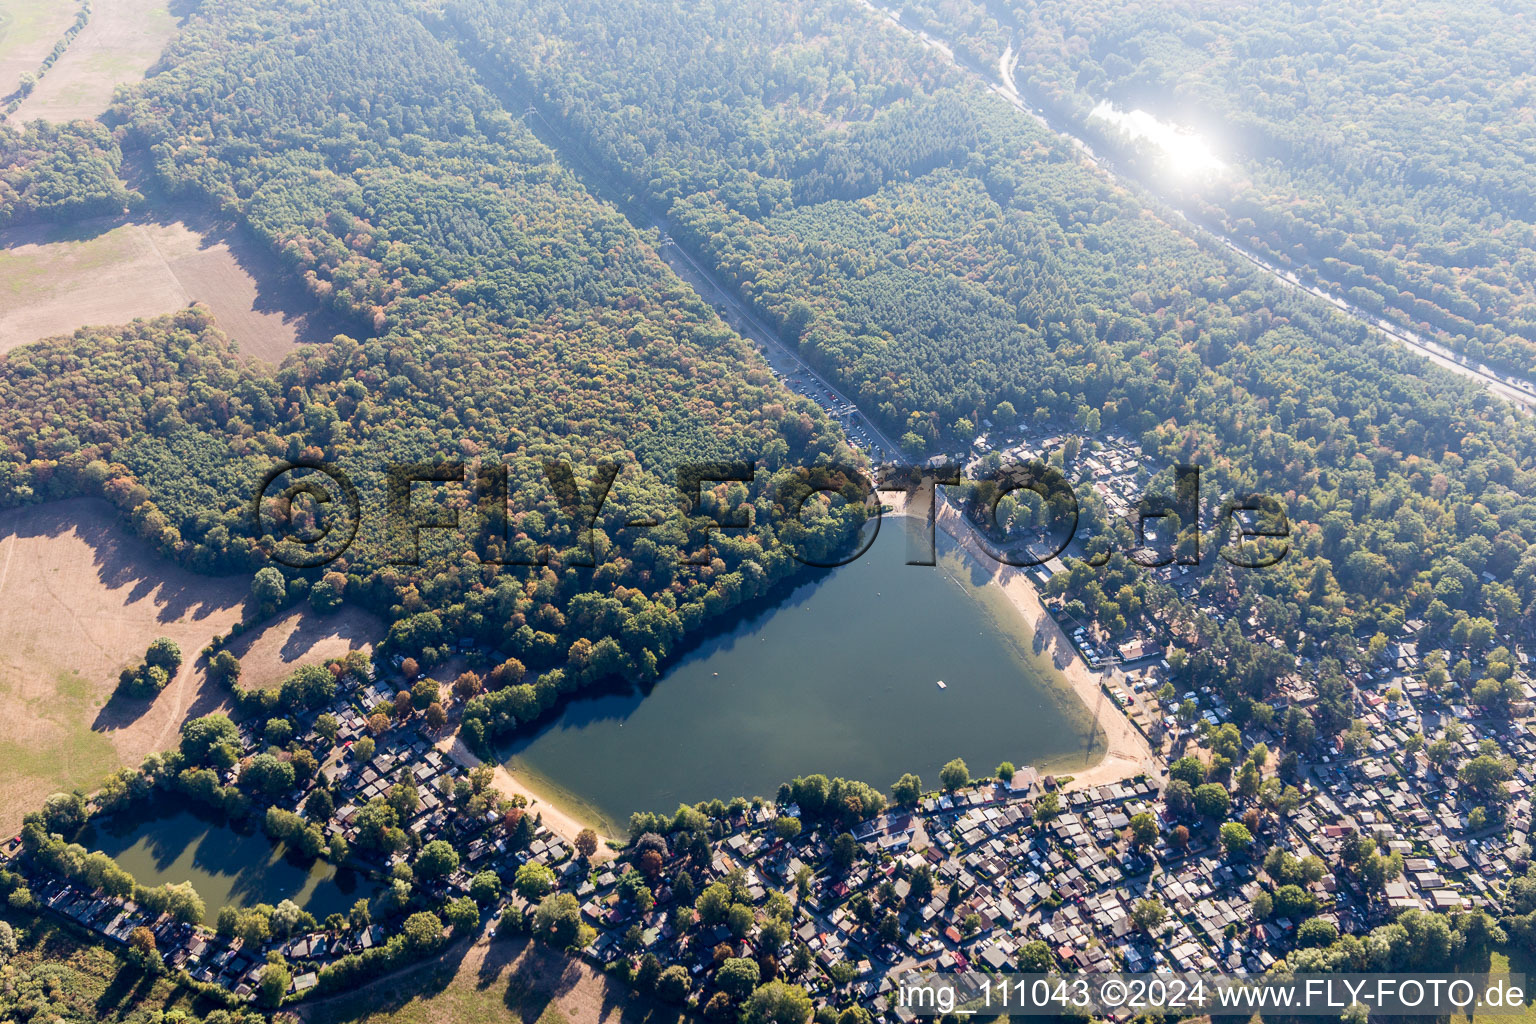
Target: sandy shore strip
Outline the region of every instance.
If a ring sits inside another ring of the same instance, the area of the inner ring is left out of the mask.
[[[1145,737],[1101,687],[1101,672],[1090,669],[1041,601],[1041,596],[1023,569],[998,562],[987,553],[959,511],[949,502],[942,502],[936,522],[968,555],[991,572],[990,584],[995,585],[1042,642],[1054,668],[1066,680],[1105,734],[1106,752],[1098,762],[1072,773],[1067,789],[1081,789],[1119,781],[1142,774],[1160,778],[1161,766]],[[608,837],[499,764],[494,765],[492,786],[505,796],[525,796],[530,810],[540,814],[544,823],[556,834],[571,842],[586,827],[598,832],[600,844],[594,863],[613,858]],[[456,733],[438,742],[437,748],[468,769],[483,763]],[[923,512],[907,507],[905,494],[886,492],[882,499],[892,509],[886,515],[921,516]]]
[[[599,839],[599,848],[591,859],[593,864],[612,859],[616,855],[609,846],[610,838],[531,788],[521,779],[511,773],[503,764],[493,764],[492,786],[505,797],[521,796],[527,799],[529,811],[540,816],[544,824],[558,836],[573,843],[578,833],[592,827]],[[460,736],[456,733],[439,741],[435,747],[468,770],[483,764],[482,759],[470,751]]]
[[[1143,734],[1136,728],[1122,708],[1103,691],[1101,684],[1102,672],[1090,668],[1042,603],[1041,596],[1023,568],[1003,564],[989,555],[959,511],[950,502],[942,501],[935,523],[991,574],[990,583],[995,584],[1035,634],[1040,637],[1055,669],[1063,676],[1105,733],[1106,751],[1097,763],[1072,773],[1068,789],[1081,789],[1119,781],[1144,773],[1154,778],[1160,777],[1161,765]],[[887,515],[920,517],[926,513],[919,508],[908,509],[905,494],[884,492],[881,499],[893,509]]]

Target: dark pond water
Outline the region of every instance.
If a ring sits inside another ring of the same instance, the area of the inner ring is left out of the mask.
[[[245,832],[186,810],[165,813],[128,815],[96,826],[80,842],[111,855],[143,885],[157,885],[169,882],[191,882],[205,902],[209,924],[225,905],[247,906],[290,899],[322,921],[331,912],[346,912],[358,898],[373,896],[373,882],[355,872],[318,861],[307,864],[258,830]]]

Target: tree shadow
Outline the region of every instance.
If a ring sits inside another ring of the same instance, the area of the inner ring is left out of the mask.
[[[175,564],[131,531],[116,508],[100,498],[78,498],[10,510],[0,516],[0,540],[53,540],[72,535],[86,546],[96,579],[103,589],[112,592],[112,602],[126,606],[145,601],[151,601],[153,621],[162,624],[201,622],[237,606],[249,610],[248,586],[242,576],[202,576]],[[137,697],[114,690],[98,711],[91,727],[95,732],[125,728],[154,706],[157,697]],[[194,659],[179,671],[205,674],[207,664],[200,654],[183,650],[183,657]],[[143,650],[129,651],[130,664],[142,661]]]
[[[199,621],[227,607],[233,596],[209,594],[210,577],[200,577],[175,565],[174,575],[164,570],[173,563],[128,529],[118,516],[117,510],[103,499],[72,499],[45,507],[57,514],[45,515],[40,512],[13,532],[18,536],[56,537],[72,530],[91,550],[99,582],[112,591],[131,586],[126,602],[131,603],[150,598],[157,606],[157,620],[166,623],[188,619]]]
[[[0,230],[0,249],[9,249],[26,245],[44,245],[62,242],[80,242],[94,239],[127,222],[127,218],[122,216],[96,217],[66,222],[28,222]]]
[[[194,699],[185,711],[183,716],[185,720],[191,720],[216,711],[227,710],[230,703],[230,698],[226,687],[215,684],[199,688]],[[194,665],[194,670],[207,679],[208,658],[200,655]]]
[[[171,0],[168,6],[170,14],[177,19],[179,23],[183,22],[200,8],[202,0]]]
[[[252,309],[255,313],[278,316],[300,345],[329,342],[338,334],[367,339],[375,334],[372,324],[338,311],[310,292],[294,269],[286,265],[272,247],[235,219],[184,198],[168,196],[160,189],[146,154],[126,151],[118,176],[128,188],[138,191],[145,199],[137,208],[120,214],[60,222],[35,222],[0,230],[0,250],[23,245],[89,241],[124,226],[171,227],[181,224],[198,236],[199,253],[224,245],[240,271],[253,282],[256,294]],[[194,303],[202,299],[195,284],[186,286]],[[182,17],[196,7],[194,0],[186,0]]]
[[[153,707],[156,697],[139,697],[130,695],[115,689],[110,697],[98,712],[91,724],[91,730],[95,732],[109,732],[125,728],[137,720]]]
[[[594,974],[584,962],[524,937],[502,943],[492,943],[492,951],[498,945],[506,945],[506,952],[488,952],[480,973],[479,987],[483,989],[499,981],[504,970],[511,966],[503,1001],[508,1010],[524,1021],[539,1021],[552,1007],[563,1020],[567,1015],[558,1003],[586,981],[602,986],[596,1019],[606,1020],[615,1015],[626,1024],[673,1024],[685,1018],[679,1008],[663,1006],[604,975]]]
[[[95,1002],[94,1008],[99,1019],[106,1020],[113,1016],[117,1010],[138,1005],[154,984],[154,977],[136,965],[122,961],[108,985]]]
[[[306,606],[287,609],[251,625],[226,645],[229,652],[243,661],[260,647],[270,635],[288,630],[276,652],[281,676],[285,678],[298,664],[328,641],[343,641],[347,651],[362,650],[380,641],[385,633],[384,624],[370,612],[349,604],[323,615]],[[268,680],[246,677],[246,686],[268,686]],[[249,602],[245,609],[245,621],[249,622],[254,609]],[[267,650],[262,659],[274,652]]]
[[[327,306],[305,288],[300,277],[285,265],[275,252],[241,223],[185,200],[173,200],[152,189],[147,195],[150,203],[134,217],[137,222],[167,227],[180,223],[198,235],[200,252],[222,245],[227,248],[238,267],[256,284],[255,312],[280,316],[284,324],[293,328],[300,345],[330,342],[338,333],[361,339],[374,336],[372,325],[342,314]]]
[[[539,1021],[553,1003],[571,992],[580,979],[579,970],[570,958],[524,938],[517,943],[522,947],[520,961],[507,978],[503,1001],[507,1008],[521,1020]],[[499,975],[499,969],[489,980],[494,981]]]
[[[1511,941],[1500,949],[1508,958],[1510,974],[1524,975],[1528,982],[1536,973],[1536,955],[1525,949],[1517,942]],[[1527,983],[1525,992],[1524,1005],[1528,1007],[1536,1004],[1536,987]]]
[[[92,731],[113,731],[127,727],[151,709],[160,697],[135,697],[115,689],[108,700],[98,712],[91,726]],[[198,687],[194,698],[181,717],[187,721],[217,711],[227,711],[230,703],[229,695],[225,689],[217,685]],[[190,667],[184,666],[181,671],[191,671],[195,677],[207,678],[208,659],[200,654]],[[166,689],[177,684],[174,679]]]
[[[303,1019],[314,1024],[339,1024],[377,1016],[390,1017],[415,999],[430,999],[446,991],[457,974],[464,959],[473,947],[470,941],[456,941],[434,959],[403,971],[383,981],[367,985],[360,989],[304,1004]]]

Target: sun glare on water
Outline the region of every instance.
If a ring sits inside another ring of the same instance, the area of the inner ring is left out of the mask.
[[[1155,148],[1164,165],[1177,176],[1188,178],[1213,178],[1225,172],[1226,165],[1203,138],[1191,129],[1164,121],[1139,108],[1128,112],[1117,109],[1109,100],[1103,100],[1093,110],[1089,117],[1107,122],[1135,142],[1146,142]]]

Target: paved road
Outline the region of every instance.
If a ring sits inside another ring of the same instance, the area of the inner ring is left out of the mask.
[[[662,257],[718,310],[738,332],[763,346],[768,362],[780,375],[792,380],[791,387],[817,402],[847,428],[852,420],[873,442],[875,449],[866,452],[877,461],[893,461],[900,452],[899,446],[878,427],[875,421],[848,396],[808,364],[798,351],[783,342],[780,337],[704,266],[667,234],[665,222],[653,215],[653,226],[663,233]]]
[[[944,56],[954,67],[985,82],[990,90],[1043,128],[1069,142],[1084,161],[1112,179],[1152,195],[1162,202],[1179,222],[1178,227],[1199,240],[1218,245],[1261,270],[1286,287],[1309,294],[1331,304],[1339,313],[1393,340],[1445,368],[1486,385],[1494,393],[1527,410],[1536,409],[1536,384],[1468,359],[1445,346],[1351,304],[1332,291],[1312,267],[1305,268],[1306,276],[1317,283],[1304,282],[1295,271],[1279,267],[1239,242],[1189,218],[1142,179],[1127,174],[1096,153],[1091,146],[1065,126],[1051,120],[1041,108],[1031,105],[1018,89],[1014,73],[1016,60],[1011,43],[998,61],[995,80],[990,80],[960,59],[946,43],[922,30],[904,25],[896,15],[869,0],[859,1],[900,30]]]

